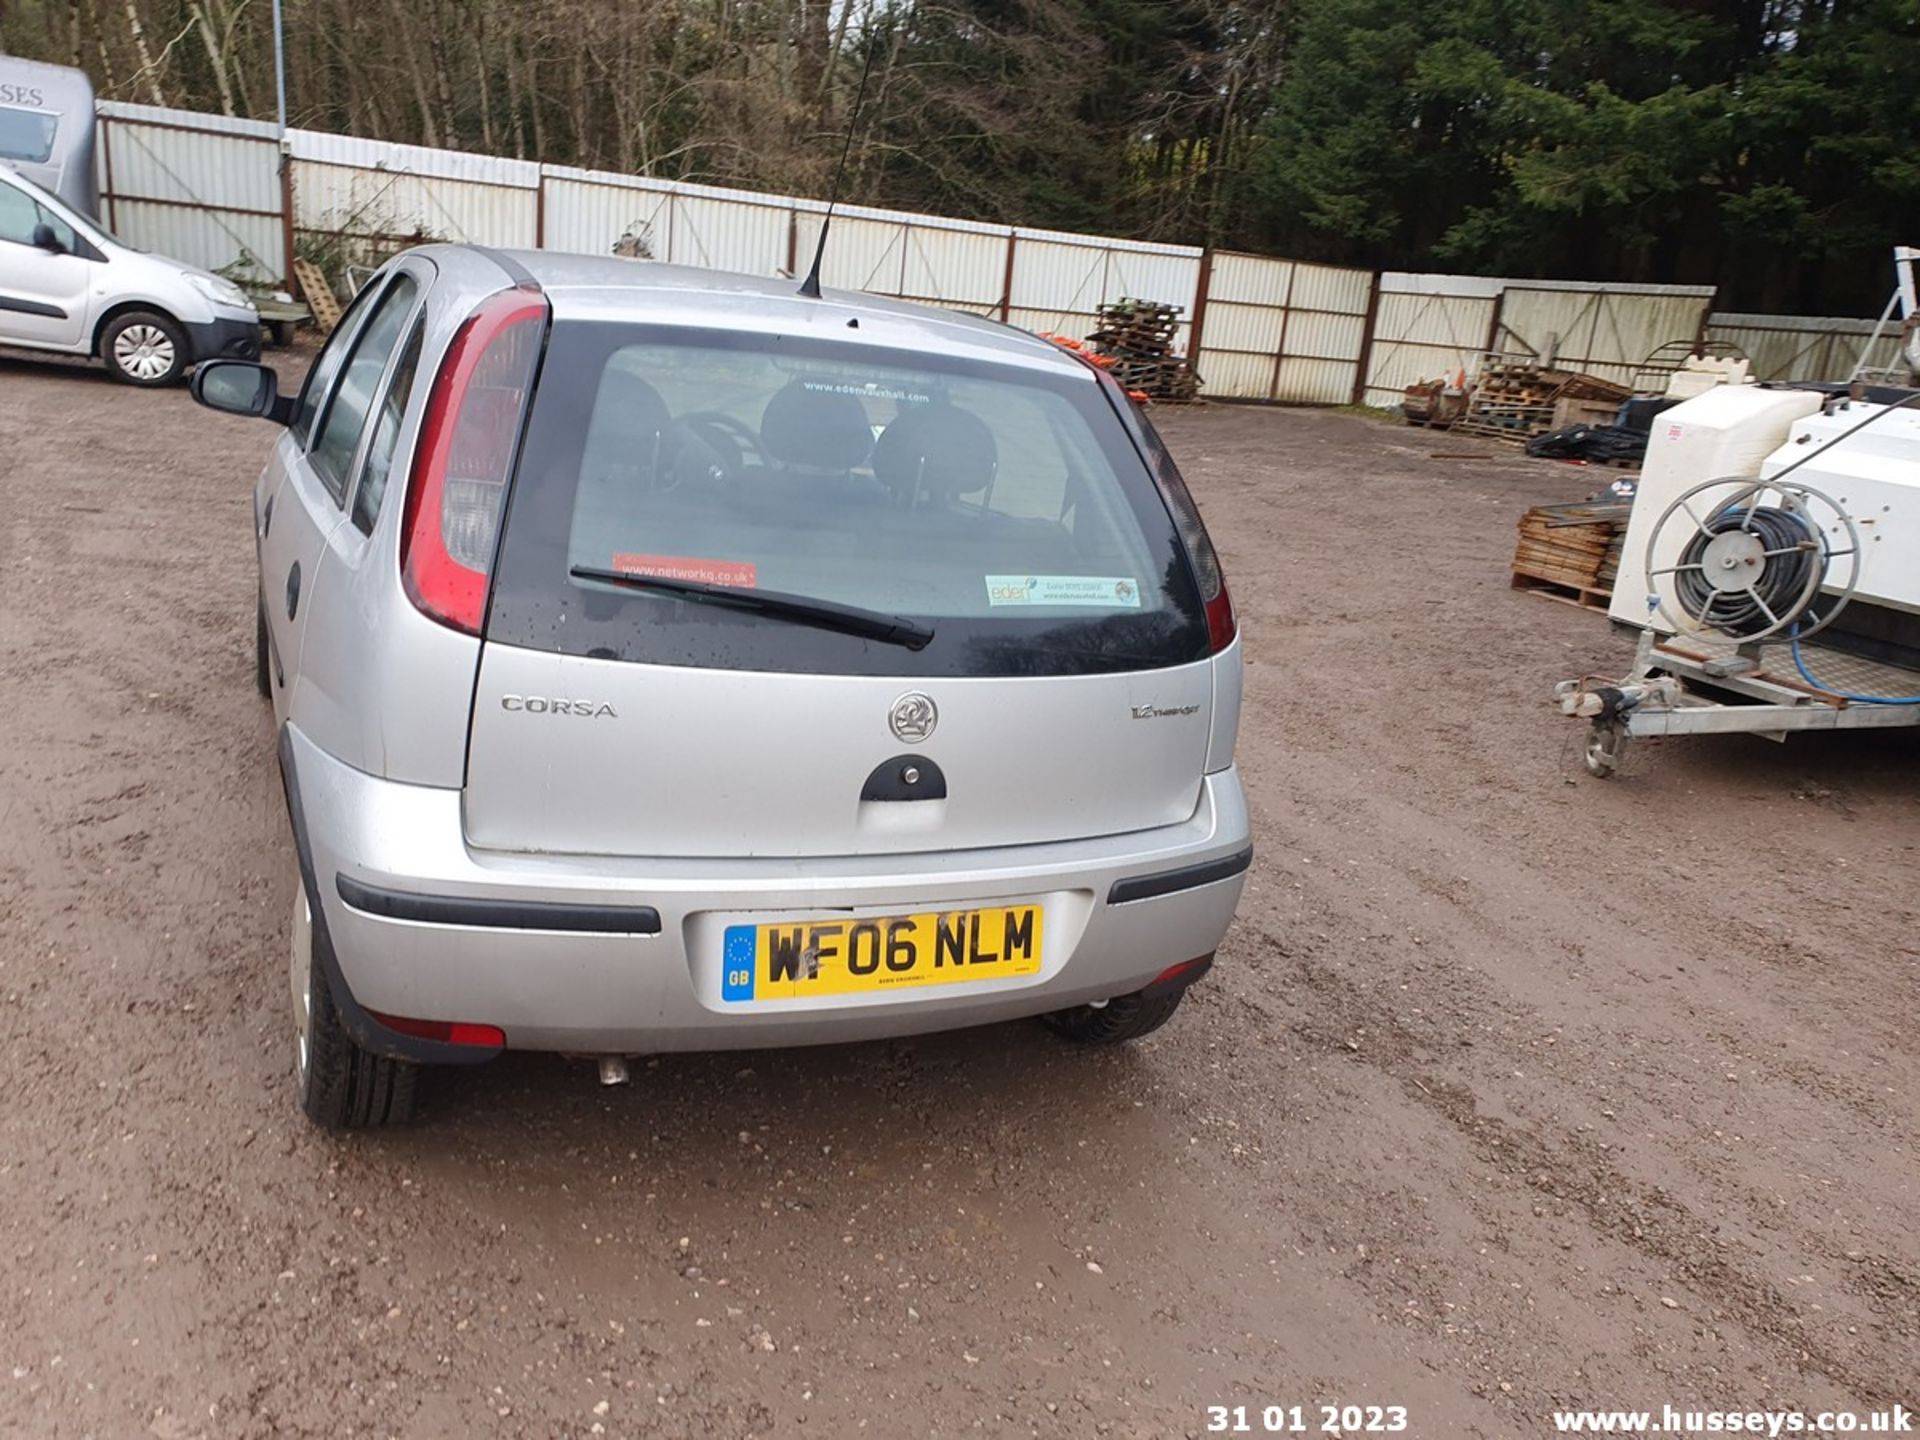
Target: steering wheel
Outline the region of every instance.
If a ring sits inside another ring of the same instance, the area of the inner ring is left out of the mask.
[[[729,468],[736,469],[745,464],[749,450],[755,459],[764,465],[766,458],[758,434],[751,426],[731,415],[712,410],[691,412],[679,418],[677,423],[716,449],[729,454],[734,463]]]
[[[762,458],[764,453],[755,431],[734,417],[715,411],[695,411],[672,421],[665,434],[673,440],[673,450],[668,467],[671,477],[670,490],[687,484],[696,488],[713,487],[730,494],[736,490],[747,467],[748,453]]]

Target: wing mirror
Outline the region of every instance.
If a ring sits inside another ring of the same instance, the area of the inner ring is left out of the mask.
[[[60,239],[50,224],[42,222],[34,226],[31,236],[31,243],[36,247],[53,254],[65,254],[68,248]]]
[[[190,393],[197,402],[211,409],[233,414],[270,420],[283,426],[293,418],[294,401],[279,394],[277,373],[269,367],[249,361],[215,360],[197,366],[190,383]]]

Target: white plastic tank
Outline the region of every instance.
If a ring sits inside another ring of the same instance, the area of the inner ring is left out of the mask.
[[[1614,620],[1671,631],[1672,622],[1654,613],[1644,569],[1648,537],[1671,502],[1693,486],[1712,479],[1752,479],[1759,475],[1763,461],[1786,441],[1794,422],[1819,411],[1824,397],[1815,391],[1722,385],[1655,416],[1625,538],[1609,613]],[[1674,562],[1694,530],[1682,517],[1663,531],[1655,569]],[[1736,485],[1706,494],[1692,507],[1701,518],[1738,492]]]
[[[1766,462],[1762,473],[1769,477],[1802,460],[1790,480],[1824,493],[1852,517],[1860,544],[1858,568],[1836,556],[1827,577],[1839,584],[1855,580],[1855,600],[1920,614],[1920,408],[1893,409],[1870,403],[1841,401],[1829,413],[1817,414],[1793,424],[1789,441]],[[1833,548],[1843,548],[1849,537],[1838,523],[1828,525]],[[1904,643],[1920,645],[1920,629],[1903,620]],[[1825,509],[1815,509],[1824,521]]]

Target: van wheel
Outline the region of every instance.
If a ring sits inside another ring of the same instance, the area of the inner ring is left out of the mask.
[[[1078,1043],[1093,1045],[1113,1045],[1140,1038],[1161,1027],[1174,1015],[1185,993],[1185,987],[1175,987],[1151,994],[1144,991],[1116,997],[1102,1006],[1082,1005],[1042,1015],[1042,1022],[1056,1033]]]
[[[290,977],[296,1036],[296,1083],[301,1107],[312,1122],[327,1129],[360,1129],[405,1122],[413,1113],[418,1069],[414,1064],[372,1054],[355,1043],[342,1026],[323,972],[314,959],[312,915],[304,882],[297,879],[290,948]]]
[[[255,677],[256,689],[259,695],[271,699],[272,691],[270,665],[269,635],[264,611],[257,608],[256,619],[256,656]]]
[[[187,366],[187,339],[177,323],[159,312],[134,310],[117,316],[103,329],[99,351],[109,373],[121,382],[144,387],[159,387],[177,383]]]

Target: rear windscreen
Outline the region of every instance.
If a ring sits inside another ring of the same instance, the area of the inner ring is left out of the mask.
[[[0,158],[36,164],[46,162],[52,154],[59,118],[57,114],[0,105]]]
[[[1202,608],[1168,511],[1120,420],[1091,378],[784,337],[562,321],[555,326],[535,396],[493,587],[487,638],[529,648],[650,663],[823,673],[915,675],[1073,674],[1160,667],[1208,654]],[[776,616],[572,575],[577,568],[657,577],[815,601],[908,619],[934,631],[924,648],[909,649]]]

